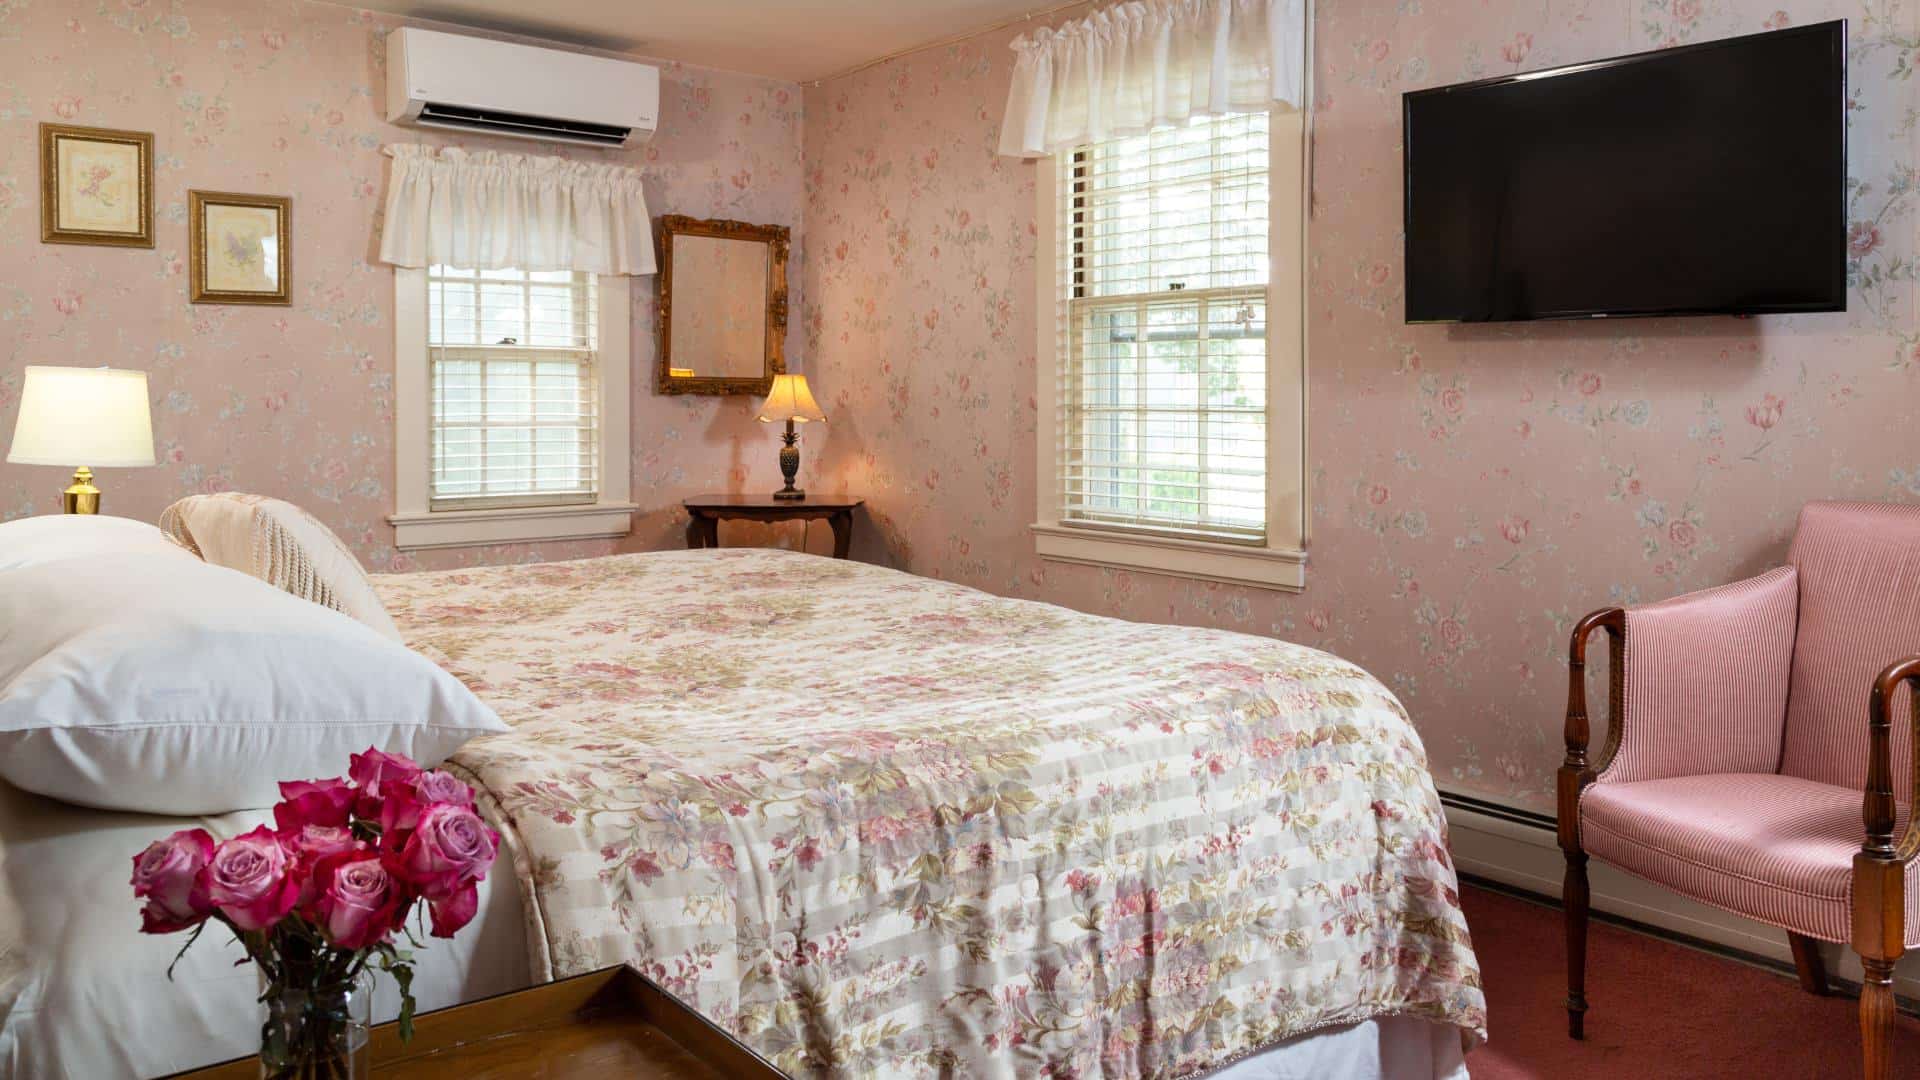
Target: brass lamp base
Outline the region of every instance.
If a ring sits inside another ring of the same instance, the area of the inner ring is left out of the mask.
[[[64,512],[68,514],[98,514],[101,494],[101,490],[92,484],[92,474],[89,467],[82,466],[76,469],[73,477],[74,483],[63,491],[63,502]]]

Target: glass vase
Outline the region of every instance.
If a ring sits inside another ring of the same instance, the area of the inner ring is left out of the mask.
[[[351,980],[292,986],[267,986],[263,1000],[266,1010],[260,1055],[260,1076],[265,1080],[366,1080],[370,1075],[368,1046],[373,994],[371,973],[364,971]]]

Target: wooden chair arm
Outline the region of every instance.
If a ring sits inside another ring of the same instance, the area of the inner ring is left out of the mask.
[[[1914,692],[1910,722],[1913,739],[1909,751],[1914,755],[1909,806],[1920,806],[1912,800],[1920,797],[1920,654],[1893,662],[1876,677],[1869,699],[1869,758],[1862,813],[1867,834],[1862,853],[1876,860],[1908,861],[1920,852],[1920,830],[1911,819],[1898,845],[1893,836],[1896,808],[1893,790],[1891,755],[1891,709],[1894,692],[1905,682]]]
[[[1594,611],[1580,620],[1572,631],[1569,652],[1569,687],[1564,733],[1567,756],[1557,775],[1558,829],[1561,845],[1568,851],[1580,851],[1578,831],[1578,802],[1581,791],[1611,759],[1619,746],[1623,725],[1625,608],[1611,607]],[[1609,732],[1597,762],[1589,758],[1590,731],[1585,680],[1587,643],[1593,631],[1604,627],[1609,636]]]

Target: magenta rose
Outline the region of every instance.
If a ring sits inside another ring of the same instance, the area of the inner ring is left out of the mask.
[[[328,856],[315,867],[313,874],[314,898],[312,904],[315,921],[329,941],[338,948],[353,950],[384,942],[403,919],[406,905],[403,885],[389,869],[377,852],[364,848]]]
[[[282,846],[293,859],[292,874],[300,883],[297,905],[303,907],[310,905],[314,897],[315,882],[312,870],[322,860],[330,856],[352,851],[361,846],[349,827],[306,824],[295,830],[281,830],[277,834]]]
[[[402,790],[422,771],[418,764],[403,756],[386,753],[371,747],[364,752],[350,756],[349,776],[359,788],[355,811],[360,818],[381,821],[383,810],[382,801]]]
[[[212,912],[203,871],[215,854],[215,842],[204,829],[179,830],[166,838],[153,843],[133,860],[132,888],[136,897],[147,901],[142,910],[142,932],[156,934],[173,932],[193,926],[205,920]]]
[[[349,827],[306,824],[296,830],[282,831],[278,834],[282,846],[299,861],[311,865],[326,857],[353,850],[358,844]]]
[[[454,776],[440,769],[419,773],[403,785],[396,783],[387,785],[381,804],[379,817],[384,847],[397,850],[404,845],[407,831],[417,828],[422,815],[434,804],[448,804],[473,808],[475,799],[472,789]]]
[[[470,808],[474,806],[475,798],[472,789],[465,783],[448,772],[438,769],[421,773],[412,779],[413,796],[422,804],[446,803],[464,806]]]
[[[301,884],[292,870],[292,860],[272,830],[263,825],[248,833],[220,843],[206,869],[208,898],[234,925],[247,932],[270,928],[290,911],[298,899]]]
[[[477,883],[470,881],[448,896],[428,902],[431,919],[430,935],[442,938],[451,938],[462,928],[470,922],[477,912]]]
[[[407,879],[422,896],[432,901],[448,900],[468,884],[485,877],[495,857],[499,837],[468,807],[444,803],[427,807],[401,853],[401,867]]]
[[[281,831],[294,831],[307,824],[344,828],[349,822],[355,796],[353,788],[343,779],[333,778],[319,781],[291,781],[278,784],[283,801],[274,807],[275,823]]]
[[[417,763],[401,755],[389,754],[371,747],[363,753],[351,755],[349,775],[353,782],[359,786],[364,794],[382,798],[386,793],[385,785],[391,782],[405,783],[424,771]]]

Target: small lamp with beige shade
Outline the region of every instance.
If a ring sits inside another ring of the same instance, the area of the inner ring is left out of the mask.
[[[774,376],[770,391],[760,408],[757,418],[762,423],[785,421],[784,444],[780,454],[780,463],[786,486],[772,495],[778,500],[803,500],[806,492],[794,486],[799,464],[796,424],[813,421],[826,422],[824,414],[812,396],[804,374],[781,373]]]
[[[64,512],[71,514],[96,514],[99,508],[101,491],[93,485],[91,467],[138,467],[155,465],[146,371],[105,368],[26,366],[14,433],[6,461],[15,464],[75,467],[73,482],[64,492]]]

